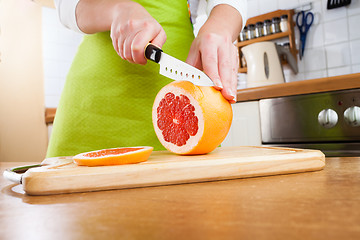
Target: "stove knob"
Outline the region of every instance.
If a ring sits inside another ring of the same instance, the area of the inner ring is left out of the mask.
[[[360,125],[360,107],[356,106],[352,106],[352,107],[347,108],[344,113],[344,118],[346,123],[353,127],[359,127]]]
[[[331,128],[335,126],[337,124],[338,120],[338,116],[336,112],[334,110],[330,109],[323,109],[318,115],[318,121],[320,125],[326,128]]]

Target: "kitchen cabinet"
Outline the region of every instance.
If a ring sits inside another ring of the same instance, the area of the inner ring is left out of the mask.
[[[239,37],[238,39],[237,45],[239,53],[240,59],[239,73],[247,73],[247,68],[242,65],[241,57],[241,48],[250,44],[263,41],[274,41],[286,38],[289,43],[289,48],[291,52],[295,59],[297,59],[297,55],[298,51],[296,48],[295,39],[294,28],[295,24],[293,20],[294,10],[278,10],[272,12],[257,16],[248,19],[245,26],[249,26],[250,24],[254,24],[254,25],[258,22],[263,22],[268,19],[270,20],[275,17],[279,17],[279,18],[283,15],[288,15],[287,28],[288,30],[285,32],[281,32],[268,35],[248,40],[242,41],[241,42]],[[283,59],[282,62],[284,64],[287,62]]]
[[[1,54],[0,71],[0,161],[37,161],[45,157],[47,145],[46,129],[46,125],[44,121],[44,93],[42,60],[41,7],[28,0],[2,0],[0,6],[0,22],[1,26],[0,47]]]
[[[233,120],[228,134],[224,141],[223,140],[222,146],[260,146],[262,141],[261,140],[260,122],[259,107],[259,101],[251,101],[249,102],[244,102],[232,104],[233,114]]]

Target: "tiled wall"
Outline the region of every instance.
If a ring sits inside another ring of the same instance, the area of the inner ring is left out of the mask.
[[[65,81],[65,79],[79,44],[82,38],[82,35],[67,29],[63,26],[60,23],[57,16],[56,10],[48,7],[42,7],[42,20],[43,34],[42,38],[43,42],[43,55],[44,73],[45,95],[45,107],[57,107]]]
[[[312,0],[312,11],[315,15],[315,19],[307,37],[305,55],[302,61],[298,61],[299,69],[299,73],[295,75],[285,65],[284,72],[286,81],[296,81],[324,77],[360,72],[360,0],[353,0],[349,6],[331,10],[326,9],[327,0]],[[82,37],[82,35],[69,30],[65,28],[60,24],[55,10],[50,8],[43,7],[43,46],[45,89],[45,101],[46,107],[55,107],[57,106],[67,73]],[[273,11],[279,9],[288,9],[297,8],[303,5],[307,5],[310,1],[298,0],[248,0],[248,15],[250,17]],[[245,87],[246,74],[239,74],[239,88]],[[298,46],[299,43],[299,33],[296,27],[295,32]]]
[[[289,68],[285,66],[284,71],[285,78],[287,82],[340,75],[360,72],[360,0],[353,0],[349,6],[330,10],[327,10],[327,0],[316,0],[310,1],[298,0],[248,0],[248,11],[249,17],[255,16],[280,9],[301,9],[301,5],[307,7],[311,1],[312,10],[315,16],[314,22],[308,33],[304,58],[300,61],[298,58],[299,74],[293,74]],[[295,27],[296,44],[299,45],[299,30]],[[244,83],[246,76],[245,74],[239,74],[239,83]],[[239,88],[244,85],[239,84]]]

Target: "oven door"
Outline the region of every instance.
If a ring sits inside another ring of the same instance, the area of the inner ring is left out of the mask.
[[[261,126],[262,144],[267,145],[317,149],[321,150],[328,156],[360,156],[360,89],[338,91],[285,97],[259,100]]]

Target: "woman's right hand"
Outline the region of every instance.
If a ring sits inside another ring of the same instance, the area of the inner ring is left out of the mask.
[[[110,35],[112,39],[113,47],[120,57],[132,63],[142,64],[146,64],[147,61],[144,55],[144,49],[149,42],[161,48],[166,40],[166,35],[164,30],[160,24],[146,11],[146,9],[139,4],[134,2],[128,2],[128,8],[124,12],[124,8],[120,9],[114,8],[111,26],[111,33]]]

